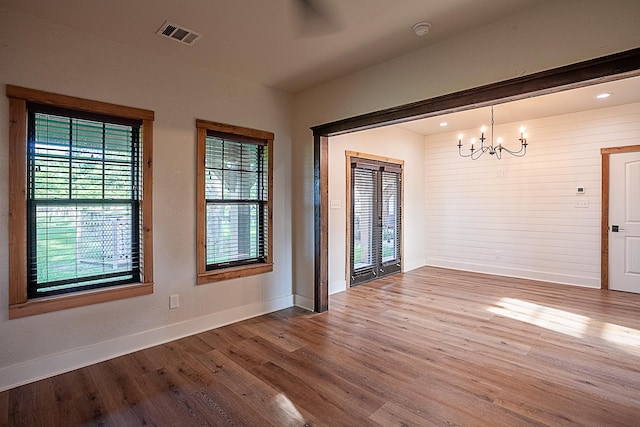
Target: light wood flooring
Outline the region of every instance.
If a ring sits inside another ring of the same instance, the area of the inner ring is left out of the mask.
[[[226,425],[251,426],[327,425],[331,426],[406,425],[527,426],[531,425],[640,426],[640,295],[567,286],[426,267],[373,282],[330,297],[330,311],[319,314],[293,308],[223,327],[0,393],[0,425],[21,426],[130,425],[189,426]]]

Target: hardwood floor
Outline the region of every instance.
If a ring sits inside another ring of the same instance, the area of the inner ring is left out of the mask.
[[[210,331],[0,393],[0,425],[20,426],[85,425],[239,425],[243,426],[348,425],[456,425],[487,426],[564,425],[603,426],[640,425],[640,295],[566,286],[426,267],[411,272],[389,277],[331,296],[329,311],[318,315],[293,308]]]

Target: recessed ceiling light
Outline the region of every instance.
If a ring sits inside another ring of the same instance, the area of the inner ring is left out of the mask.
[[[609,97],[613,94],[609,93],[602,93],[598,95],[595,97],[598,99],[604,99]]]
[[[438,125],[441,127],[444,127],[448,125],[448,123],[446,122],[442,122]]]

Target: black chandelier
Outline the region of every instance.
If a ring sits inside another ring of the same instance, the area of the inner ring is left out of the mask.
[[[471,138],[471,146],[468,154],[462,154],[462,134],[458,135],[458,143],[459,155],[462,157],[469,157],[473,160],[480,158],[486,151],[491,155],[495,155],[497,159],[501,159],[502,153],[504,151],[516,157],[522,157],[526,154],[527,142],[524,126],[521,126],[519,130],[520,132],[520,148],[518,151],[510,150],[502,145],[502,138],[497,138],[497,145],[494,145],[494,113],[493,106],[491,106],[491,145],[485,145],[486,137],[485,139],[486,126],[483,125],[481,129],[480,145],[477,149],[475,146],[476,142],[476,138]]]

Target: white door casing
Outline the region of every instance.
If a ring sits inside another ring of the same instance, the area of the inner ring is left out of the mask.
[[[627,153],[611,154],[610,159],[609,217],[609,289],[640,293],[640,151]]]

